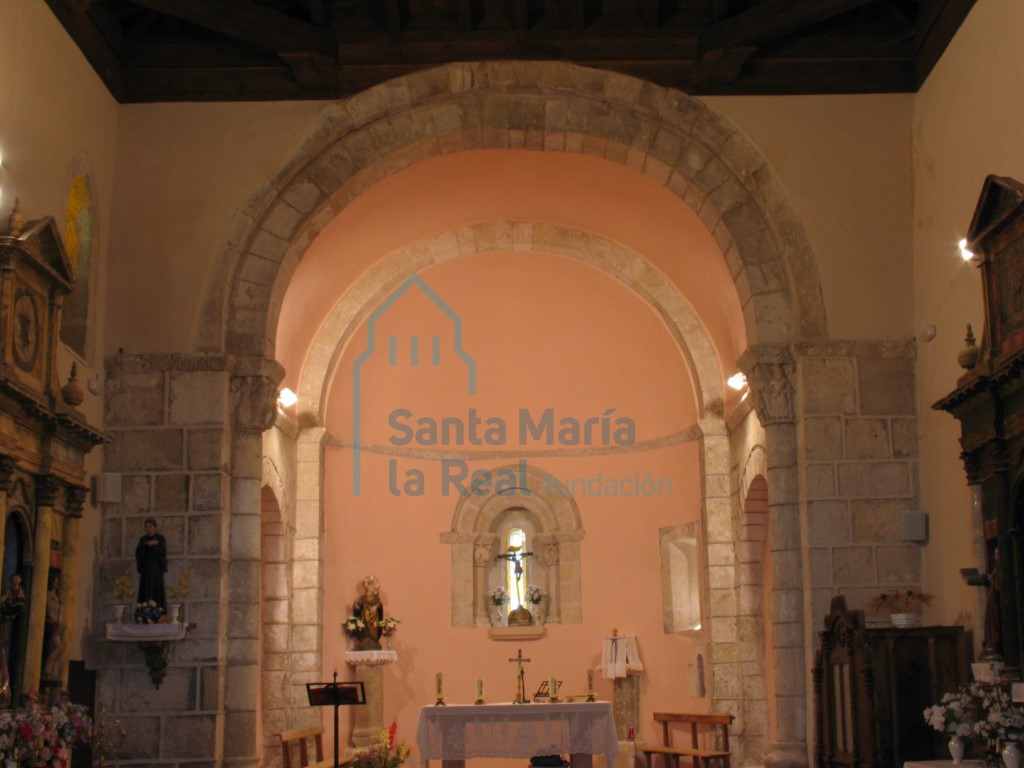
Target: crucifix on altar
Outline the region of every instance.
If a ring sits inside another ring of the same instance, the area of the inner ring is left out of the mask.
[[[521,625],[532,625],[534,621],[531,613],[525,606],[525,596],[523,591],[522,578],[524,573],[523,560],[534,555],[532,551],[523,551],[522,545],[514,545],[510,544],[506,552],[495,557],[499,560],[504,560],[513,564],[513,572],[515,577],[516,593],[518,600],[518,605],[509,613],[508,622],[510,626]]]
[[[513,704],[522,704],[527,703],[525,695],[525,682],[523,664],[531,662],[531,659],[523,657],[522,649],[520,647],[516,657],[510,658],[507,661],[517,663],[517,672],[516,695]]]

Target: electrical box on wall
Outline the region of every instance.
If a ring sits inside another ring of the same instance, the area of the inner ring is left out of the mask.
[[[101,473],[94,476],[94,501],[97,503],[119,503],[122,499],[122,476],[118,473]]]
[[[926,512],[915,510],[909,510],[902,513],[903,540],[907,541],[920,542],[926,542],[928,535],[928,517]]]

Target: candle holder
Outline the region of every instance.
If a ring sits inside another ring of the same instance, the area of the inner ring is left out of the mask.
[[[477,685],[476,697],[474,701],[474,705],[483,705],[486,703],[484,698],[483,685],[482,680],[478,680]]]

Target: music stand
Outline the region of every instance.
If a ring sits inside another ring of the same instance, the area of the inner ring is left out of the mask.
[[[310,706],[318,707],[323,706],[334,706],[333,732],[334,738],[334,768],[339,768],[339,706],[364,705],[366,701],[364,682],[338,682],[336,670],[333,675],[333,682],[319,683],[306,683],[307,695]]]

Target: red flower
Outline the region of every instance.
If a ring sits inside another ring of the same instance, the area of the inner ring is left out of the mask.
[[[23,721],[20,727],[20,732],[22,737],[26,740],[30,740],[33,736],[33,730],[31,725],[28,721]]]
[[[397,729],[397,722],[393,721],[389,729],[388,733],[389,745],[389,749],[393,748]]]

